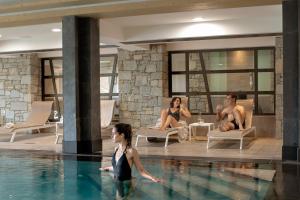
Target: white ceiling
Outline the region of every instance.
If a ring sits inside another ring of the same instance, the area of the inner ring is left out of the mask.
[[[276,5],[272,6],[248,7],[241,8],[222,9],[199,11],[170,13],[114,18],[100,20],[100,41],[107,44],[112,44],[121,46],[125,48],[131,48],[128,46],[124,46],[121,42],[156,40],[185,38],[215,36],[242,35],[253,34],[276,33],[282,32],[282,10],[281,5]],[[50,32],[52,28],[61,28],[61,23],[48,24],[25,26],[5,28],[0,28],[0,52],[18,51],[44,49],[61,48],[62,44],[62,34]],[[194,22],[193,18],[202,17],[203,21]]]
[[[247,7],[241,8],[219,9],[210,10],[206,10],[186,12],[181,12],[160,14],[156,14],[140,16],[134,16],[105,19],[109,22],[117,25],[123,27],[144,26],[173,24],[184,23],[189,23],[194,22],[193,19],[195,18],[202,17],[204,22],[222,21],[226,20],[239,19],[244,19],[244,20],[252,18],[259,18],[257,19],[266,18],[272,18],[281,19],[282,11],[281,5],[275,5],[271,6]]]

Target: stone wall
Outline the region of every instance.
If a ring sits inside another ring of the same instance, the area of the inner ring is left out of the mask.
[[[166,45],[151,45],[150,50],[140,51],[130,51],[119,49],[118,55],[119,85],[120,109],[120,122],[129,123],[135,128],[142,127],[149,125],[153,125],[159,117],[161,108],[162,97],[168,97],[168,67]]]
[[[275,108],[276,118],[276,138],[282,138],[283,134],[283,128],[282,124],[283,120],[283,44],[282,37],[276,37],[275,44],[276,49],[275,58],[275,65],[276,85],[276,89],[275,94],[276,92],[276,104]]]
[[[32,101],[39,100],[41,99],[41,91],[40,87],[41,83],[40,74],[40,61],[36,54],[29,54],[25,55],[20,55],[12,57],[4,58],[0,58],[0,102],[1,118],[3,119],[3,123],[12,122],[19,122],[23,121],[27,118],[28,112],[31,108]]]

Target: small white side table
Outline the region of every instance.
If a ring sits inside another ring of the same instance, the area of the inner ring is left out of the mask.
[[[210,130],[214,129],[214,123],[196,122],[198,123],[195,123],[189,124],[189,139],[191,142],[192,129],[196,127],[207,127],[208,129],[208,133]],[[212,126],[212,129],[211,128]]]

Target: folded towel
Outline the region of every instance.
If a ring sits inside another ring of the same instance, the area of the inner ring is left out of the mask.
[[[4,127],[8,129],[10,129],[14,127],[14,123],[8,122],[10,123],[6,123]]]

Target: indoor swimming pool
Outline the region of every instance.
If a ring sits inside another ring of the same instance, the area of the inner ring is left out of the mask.
[[[121,198],[150,200],[167,199],[244,199],[265,199],[272,182],[256,177],[241,174],[232,169],[257,169],[267,170],[273,167],[269,164],[238,163],[234,162],[211,162],[192,160],[178,160],[154,158],[141,159],[145,168],[154,175],[163,179],[164,183],[153,183],[143,178],[134,169],[133,174],[135,178],[129,183],[119,183],[114,181],[110,173],[106,172],[99,172],[98,167],[110,164],[110,158],[103,158],[101,162],[97,161],[80,161],[66,157],[54,155],[48,156],[30,153],[22,153],[18,151],[6,151],[0,153],[0,199],[26,199],[30,200],[63,199],[69,200],[92,199],[117,199]]]

